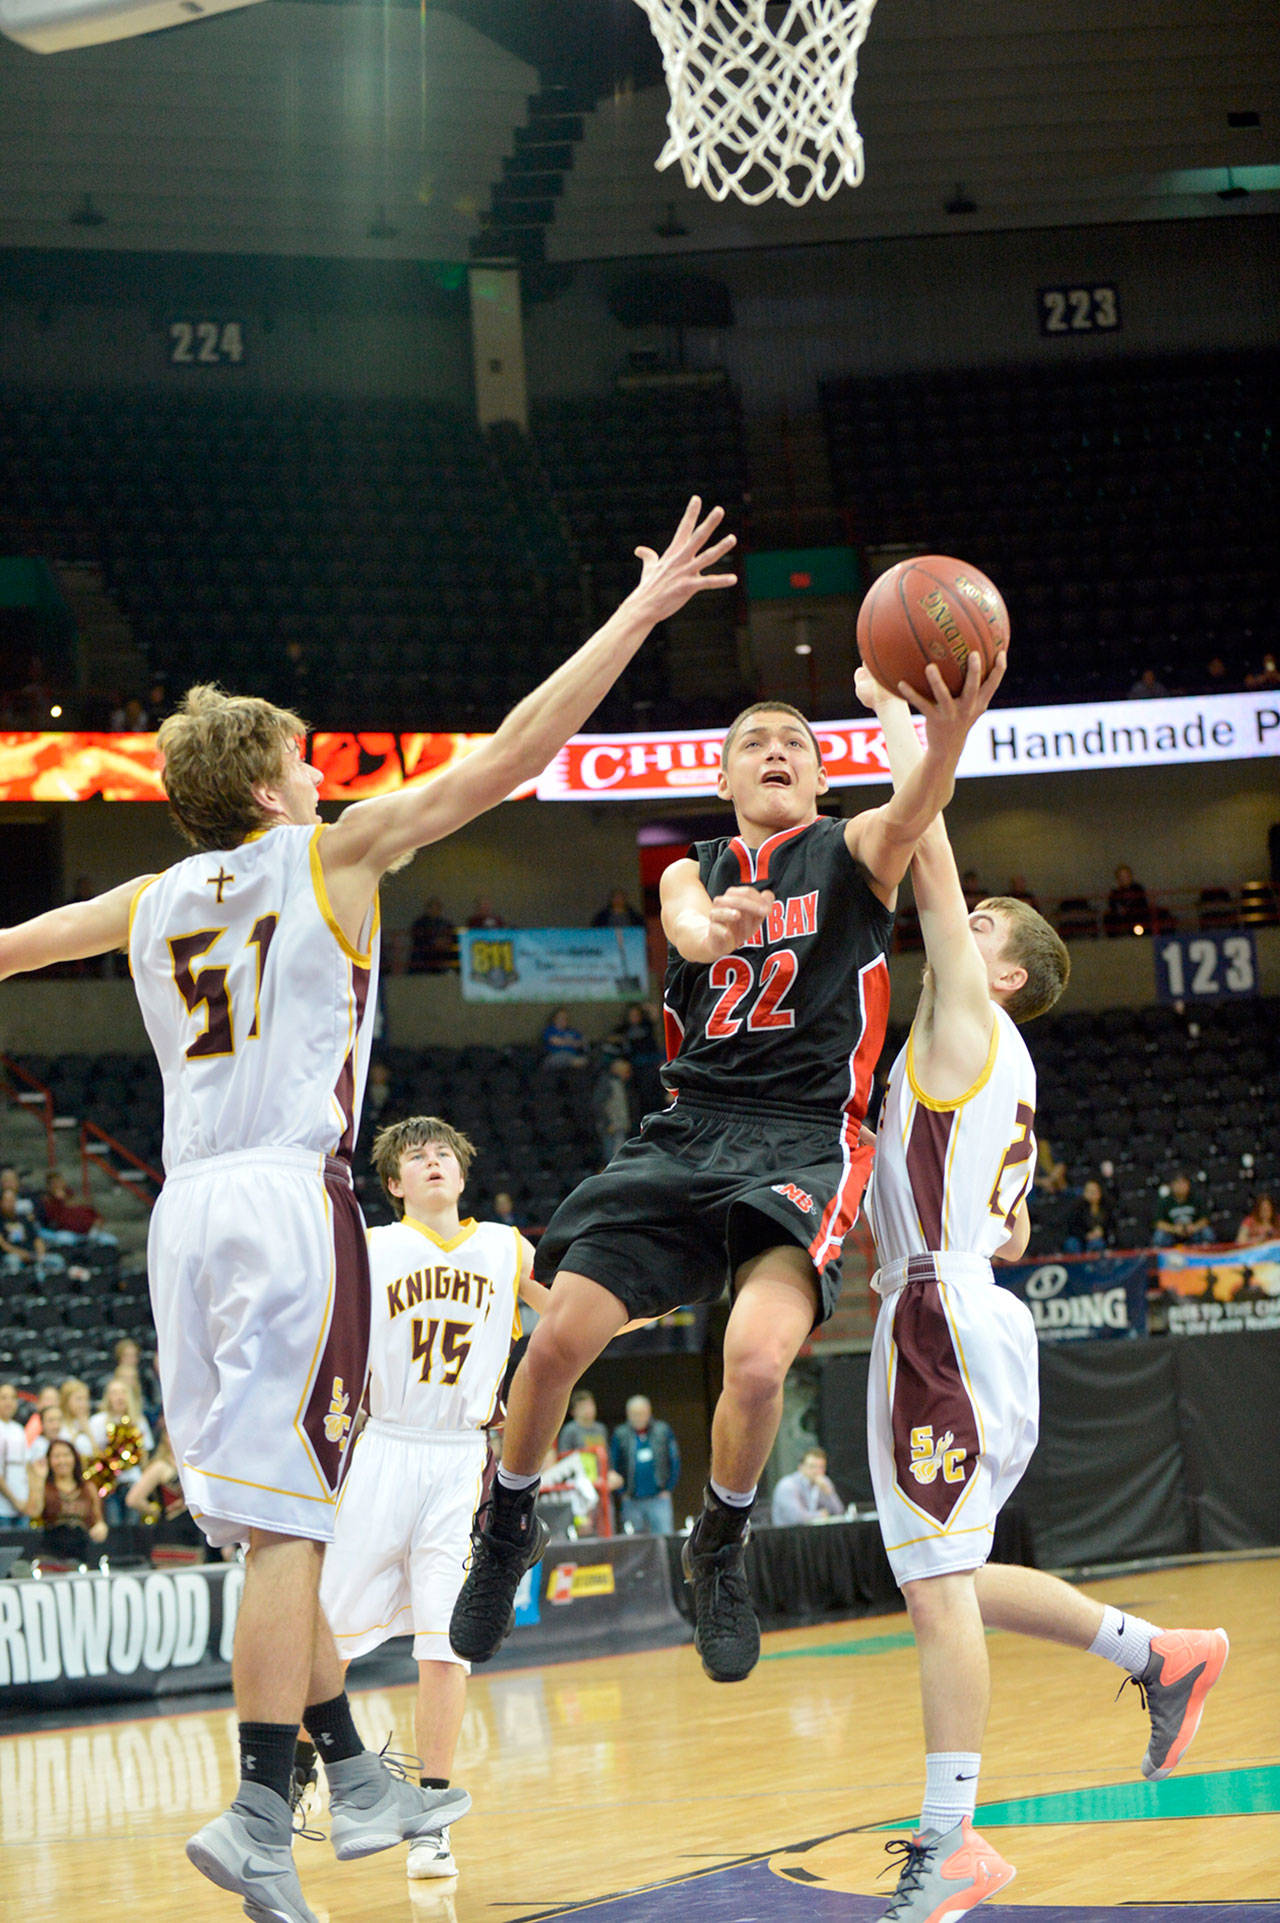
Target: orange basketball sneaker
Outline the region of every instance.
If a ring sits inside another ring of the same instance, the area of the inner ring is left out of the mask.
[[[1210,1630],[1168,1630],[1152,1639],[1150,1662],[1140,1677],[1131,1678],[1137,1685],[1151,1720],[1151,1739],[1140,1769],[1145,1779],[1159,1781],[1172,1773],[1197,1732],[1207,1694],[1222,1672],[1229,1654],[1229,1640],[1224,1629]]]
[[[940,1836],[930,1832],[890,1842],[886,1850],[903,1857],[896,1893],[880,1923],[953,1923],[1013,1881],[1016,1872],[973,1827],[967,1816],[953,1829]]]

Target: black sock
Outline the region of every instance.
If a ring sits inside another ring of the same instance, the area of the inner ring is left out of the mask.
[[[724,1503],[708,1485],[704,1493],[704,1506],[695,1526],[698,1547],[719,1546],[739,1539],[745,1534],[751,1515],[751,1507],[741,1507]]]
[[[420,1776],[420,1786],[425,1789],[443,1790],[449,1787],[449,1779],[442,1779]]]
[[[324,1704],[306,1706],[304,1713],[304,1725],[325,1764],[347,1760],[361,1753],[365,1747],[353,1724],[348,1695],[344,1692]]]
[[[493,1487],[490,1530],[505,1541],[521,1544],[528,1540],[533,1526],[534,1508],[540,1485],[536,1483],[524,1490],[511,1490],[496,1479]]]
[[[241,1722],[239,1728],[240,1767],[242,1780],[259,1784],[275,1792],[288,1807],[297,1733],[297,1724],[281,1725]]]

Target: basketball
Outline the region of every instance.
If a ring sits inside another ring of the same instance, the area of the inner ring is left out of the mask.
[[[956,694],[962,686],[970,653],[979,653],[984,677],[994,664],[997,651],[1009,643],[1010,621],[1001,595],[986,574],[962,561],[942,555],[912,557],[896,564],[875,580],[863,601],[857,618],[857,642],[862,661],[881,686],[895,690],[901,680],[922,694],[930,693],[925,671],[931,662],[937,664],[949,689]]]

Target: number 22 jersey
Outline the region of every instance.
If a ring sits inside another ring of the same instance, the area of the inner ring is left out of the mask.
[[[662,1079],[670,1092],[702,1101],[848,1117],[859,1123],[865,1113],[886,1027],[889,999],[887,952],[894,916],[872,891],[845,843],[843,821],[821,816],[808,824],[778,833],[752,851],[738,836],[694,845],[700,877],[711,898],[742,883],[770,890],[776,898],[767,920],[747,943],[710,965],[687,962],[671,946],[663,1001],[669,1060]]]

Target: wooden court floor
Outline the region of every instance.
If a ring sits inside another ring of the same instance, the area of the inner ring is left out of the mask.
[[[473,1813],[454,1829],[457,1881],[409,1885],[402,1850],[343,1866],[324,1842],[295,1845],[303,1886],[322,1923],[511,1923],[566,1914],[607,1923],[871,1923],[893,1890],[880,1825],[911,1823],[918,1805],[923,1764],[914,1654],[903,1615],[768,1635],[760,1668],[741,1686],[713,1686],[688,1648],[472,1678],[456,1776],[474,1795]],[[992,1637],[993,1709],[984,1754],[980,1820],[1020,1875],[989,1913],[1031,1923],[1280,1923],[1280,1557],[1133,1574],[1089,1585],[1092,1593],[1167,1626],[1225,1624],[1233,1654],[1183,1768],[1162,1786],[1140,1781],[1147,1721],[1132,1687],[1114,1701],[1120,1673],[1095,1659],[1004,1635]],[[235,1726],[231,1711],[183,1712],[180,1699],[159,1717],[0,1735],[0,1918],[5,1923],[234,1919],[240,1905],[202,1880],[183,1857],[184,1838],[228,1801],[235,1784]],[[412,1691],[398,1688],[356,1693],[356,1719],[370,1744],[412,1748]]]

